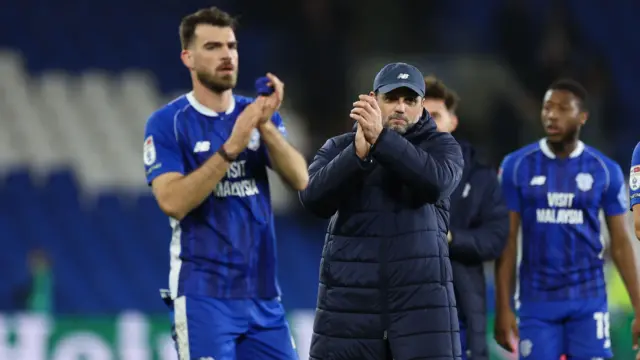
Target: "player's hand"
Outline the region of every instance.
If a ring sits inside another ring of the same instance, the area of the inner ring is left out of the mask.
[[[274,75],[270,73],[265,74],[270,79],[268,86],[274,87],[274,92],[270,95],[266,97],[261,95],[261,97],[266,99],[264,109],[260,120],[260,124],[263,124],[270,120],[275,112],[279,109],[284,99],[284,83]]]
[[[362,128],[365,139],[371,144],[375,144],[383,128],[381,111],[375,98],[370,95],[360,95],[359,100],[353,103],[354,108],[351,110],[350,117],[358,122]]]
[[[358,123],[355,137],[355,141],[356,153],[359,158],[363,160],[367,156],[370,149],[370,145],[365,139],[361,125]]]
[[[236,156],[242,152],[248,144],[251,138],[252,132],[256,127],[261,118],[265,106],[266,98],[260,97],[247,106],[239,115],[235,123],[230,136],[224,146],[225,151],[232,156]]]
[[[494,337],[499,346],[512,353],[516,350],[513,345],[513,337],[517,342],[519,339],[519,333],[516,318],[514,312],[510,309],[506,310],[497,311],[494,331]]]

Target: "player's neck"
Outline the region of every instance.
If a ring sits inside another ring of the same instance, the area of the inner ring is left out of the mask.
[[[568,158],[578,146],[578,139],[569,140],[569,141],[556,142],[552,142],[547,139],[547,143],[552,152],[554,153],[557,158]]]
[[[220,92],[214,92],[200,84],[195,83],[193,89],[193,96],[199,103],[212,110],[219,113],[224,113],[230,108],[233,101],[233,97],[231,89]]]

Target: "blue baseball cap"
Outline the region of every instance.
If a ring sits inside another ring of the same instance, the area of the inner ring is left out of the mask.
[[[419,96],[424,97],[425,93],[425,84],[423,74],[415,67],[405,63],[398,62],[385,65],[375,77],[373,90],[384,94],[399,88],[404,87],[408,88],[416,92]]]

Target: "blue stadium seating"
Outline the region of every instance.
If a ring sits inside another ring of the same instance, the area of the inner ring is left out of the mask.
[[[165,311],[157,290],[167,285],[170,233],[167,218],[162,214],[150,194],[128,194],[121,192],[105,192],[92,196],[85,194],[78,184],[71,170],[58,170],[41,178],[24,169],[15,169],[5,175],[0,184],[0,231],[3,247],[0,262],[5,275],[0,285],[0,310],[9,310],[13,307],[9,300],[13,291],[29,278],[26,260],[29,249],[44,248],[52,259],[56,295],[55,310],[61,313],[79,314],[86,313],[114,313],[128,308],[151,312]],[[313,308],[315,303],[317,273],[325,223],[292,216],[283,216],[276,219],[279,239],[280,272],[285,304],[293,308]]]
[[[196,0],[186,2],[164,1],[154,2],[152,6],[141,0],[120,0],[101,3],[73,0],[61,1],[30,0],[3,4],[0,13],[0,46],[19,50],[27,59],[27,69],[36,74],[49,69],[65,70],[74,73],[90,69],[100,69],[117,72],[127,69],[148,69],[158,77],[161,91],[168,92],[189,88],[190,81],[179,57],[178,25],[182,17],[198,8],[214,5],[223,6],[226,10],[234,12],[235,1],[210,1]],[[269,31],[256,31],[247,26],[239,29],[238,36],[242,41],[243,52],[241,58],[242,75],[239,80],[239,89],[252,91],[254,79],[268,71],[274,62],[269,59],[266,47],[273,43]]]
[[[637,120],[640,116],[640,104],[637,100],[637,81],[640,77],[640,69],[637,65],[640,58],[640,43],[636,40],[639,29],[640,3],[632,0],[623,0],[612,3],[594,1],[572,0],[563,2],[546,0],[524,2],[538,33],[543,33],[548,23],[550,15],[556,5],[566,6],[566,16],[572,31],[576,32],[576,37],[582,43],[575,46],[588,44],[586,51],[596,59],[603,58],[612,76],[613,91],[617,96],[616,109],[618,113],[615,119],[608,124],[613,128],[617,146],[612,157],[624,165],[629,163],[632,150],[638,141],[638,133],[630,130],[637,127]],[[495,50],[496,33],[492,33],[495,12],[503,6],[505,2],[500,0],[496,1],[470,2],[459,0],[446,2],[446,7],[451,18],[445,22],[447,29],[442,33],[449,37],[451,31],[448,27],[453,22],[458,31],[474,37],[476,50],[480,51]]]
[[[0,285],[0,311],[15,309],[10,295],[29,279],[26,257],[29,250],[37,247],[44,248],[52,258],[55,277],[55,310],[61,313],[111,313],[129,309],[156,312],[165,310],[157,289],[167,285],[169,231],[168,222],[148,192],[141,193],[125,190],[101,191],[98,195],[85,193],[71,168],[55,170],[43,176],[31,172],[26,168],[16,168],[0,177],[0,231],[3,248],[0,264],[6,275]],[[3,4],[0,14],[0,46],[21,52],[26,61],[26,68],[34,76],[48,70],[61,70],[71,74],[79,74],[86,70],[101,69],[115,74],[130,69],[146,69],[155,74],[161,91],[168,93],[187,88],[191,85],[179,58],[178,24],[181,17],[197,8],[216,5],[233,12],[237,2],[228,0],[179,2],[162,0],[149,4],[140,0],[117,0],[104,3],[89,3],[77,0],[56,1],[27,0]],[[294,216],[277,217],[280,256],[287,260],[280,262],[285,305],[301,308],[314,308],[318,262],[321,251],[324,223],[305,220]],[[269,32],[243,27],[238,35],[242,42],[240,89],[253,90],[253,80],[271,68],[267,48],[271,42]]]
[[[0,176],[0,229],[3,251],[0,255],[0,268],[5,275],[0,283],[0,310],[12,310],[11,293],[28,278],[26,259],[28,251],[36,246],[46,249],[52,258],[56,285],[56,311],[64,313],[110,313],[131,308],[155,313],[165,310],[157,291],[167,283],[169,230],[167,221],[150,194],[124,191],[104,191],[97,195],[87,195],[71,169],[59,169],[45,175],[31,173],[27,168],[16,168]],[[182,1],[159,0],[150,5],[142,0],[117,0],[106,2],[89,2],[77,0],[24,0],[3,3],[0,13],[0,46],[20,51],[27,60],[27,69],[34,74],[54,69],[75,73],[97,68],[115,73],[132,68],[148,69],[156,75],[162,91],[171,92],[189,87],[188,78],[178,57],[177,25],[181,17],[199,7],[210,6],[211,2],[202,0]],[[622,129],[630,129],[640,113],[640,105],[635,98],[636,79],[640,77],[635,59],[640,58],[640,46],[635,38],[640,5],[630,0],[617,2],[615,7],[605,3],[573,0],[568,2],[577,29],[596,52],[607,56],[624,112]],[[280,274],[285,306],[292,308],[311,308],[315,306],[318,266],[325,223],[287,214],[276,219],[279,238]],[[242,28],[239,34],[242,44],[240,88],[251,91],[254,79],[275,64],[275,56],[280,63],[291,60],[265,50],[273,43],[270,31]],[[457,26],[469,28],[484,40],[484,46],[491,48],[493,12],[501,5],[499,0],[475,3],[457,0],[448,5]],[[638,136],[632,131],[621,131],[618,160],[628,156]],[[552,1],[543,0],[529,3],[541,20]],[[233,11],[237,1],[218,0],[213,3]]]

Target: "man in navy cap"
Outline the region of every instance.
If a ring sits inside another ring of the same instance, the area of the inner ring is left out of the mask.
[[[354,131],[329,139],[316,155],[309,169],[310,180],[307,189],[300,192],[300,199],[305,208],[320,217],[331,219],[328,229],[321,263],[318,302],[310,355],[311,359],[458,359],[461,355],[458,318],[455,305],[451,266],[448,256],[449,197],[460,181],[463,167],[461,148],[450,134],[437,131],[435,122],[423,108],[425,85],[422,74],[413,66],[403,63],[394,63],[383,67],[374,80],[373,91],[359,96],[349,116],[356,121]]]

